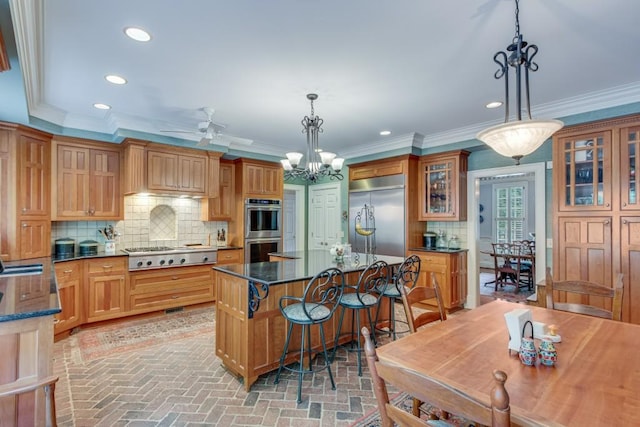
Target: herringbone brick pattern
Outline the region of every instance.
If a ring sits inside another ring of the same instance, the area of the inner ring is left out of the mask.
[[[361,378],[357,376],[356,355],[340,348],[332,366],[337,389],[332,391],[326,370],[314,375],[306,375],[303,384],[301,405],[296,403],[297,376],[284,370],[278,385],[274,384],[275,373],[263,375],[247,393],[240,382],[224,368],[214,353],[214,334],[207,333],[154,345],[86,362],[81,357],[77,339],[73,336],[54,344],[54,371],[60,378],[56,391],[58,422],[60,426],[238,426],[346,426],[377,407],[366,365]],[[404,316],[400,307],[397,316]]]

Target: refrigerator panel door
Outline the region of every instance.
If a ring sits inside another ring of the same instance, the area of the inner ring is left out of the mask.
[[[371,194],[371,202],[374,207],[376,230],[376,253],[383,255],[405,256],[405,218],[404,195],[404,189],[393,189],[389,190],[373,191]]]

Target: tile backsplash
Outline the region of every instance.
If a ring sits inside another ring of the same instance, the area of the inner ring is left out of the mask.
[[[199,199],[133,195],[125,197],[125,212],[123,221],[60,221],[52,223],[52,242],[59,238],[72,238],[78,243],[84,240],[96,240],[100,245],[99,250],[104,250],[105,238],[97,231],[112,224],[119,234],[116,240],[116,250],[131,247],[158,246],[181,246],[192,243],[211,244],[215,246],[219,230],[228,230],[226,221],[200,221],[201,202]]]
[[[431,231],[436,233],[441,230],[445,231],[446,235],[447,241],[453,236],[451,235],[456,235],[459,239],[461,248],[468,249],[467,226],[467,222],[453,222],[441,221],[439,222],[433,221],[431,222],[427,222],[427,226],[425,231]]]

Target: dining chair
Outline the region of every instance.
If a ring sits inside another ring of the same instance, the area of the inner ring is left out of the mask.
[[[58,376],[50,376],[43,379],[28,383],[16,388],[8,389],[0,389],[0,399],[11,398],[15,399],[15,405],[16,411],[19,407],[18,402],[19,396],[27,393],[34,392],[38,393],[41,388],[44,392],[45,412],[45,427],[57,427],[55,403],[55,385],[58,380]],[[17,413],[12,415],[4,413],[0,425],[5,425],[4,422],[8,425],[18,425],[17,420],[12,420],[11,418],[18,415]]]
[[[382,284],[376,288],[376,292],[379,294],[380,298],[387,298],[389,301],[389,320],[384,324],[388,325],[388,331],[394,341],[397,337],[397,333],[404,333],[409,332],[408,326],[406,330],[398,332],[396,326],[397,322],[407,323],[396,319],[395,312],[395,302],[401,302],[400,288],[404,287],[408,289],[413,289],[418,281],[421,265],[421,259],[416,255],[411,255],[405,259],[396,272],[391,278],[387,284]],[[382,304],[379,303],[376,314],[376,319],[375,323],[378,328],[380,324],[378,321]]]
[[[423,286],[418,286],[412,289],[408,292],[404,287],[400,289],[403,304],[409,327],[410,333],[415,333],[418,328],[433,322],[446,320],[446,314],[442,300],[440,288],[435,275],[432,271],[431,276],[431,287]],[[427,310],[416,311],[414,306],[424,301],[435,299],[437,306],[437,311]],[[423,403],[418,399],[413,397],[412,413],[416,416],[420,417],[420,407]]]
[[[397,389],[439,408],[462,417],[471,422],[477,423],[488,426],[505,427],[511,425],[511,419],[508,393],[505,387],[507,376],[503,371],[493,370],[494,385],[491,391],[489,404],[482,402],[451,386],[420,373],[401,366],[379,361],[374,344],[366,327],[361,332],[365,339],[365,352],[383,427],[391,427],[395,424],[402,426],[429,426],[450,425],[440,420],[424,420],[391,404],[388,396],[387,383],[392,385]]]
[[[528,279],[525,283],[521,278],[522,275],[528,275],[531,270],[531,266],[523,263],[521,244],[515,243],[492,243],[493,251],[492,255],[494,262],[495,284],[495,292],[500,287],[507,285],[512,285],[516,287],[517,292],[521,286],[526,286],[531,290],[533,287]]]
[[[362,368],[361,355],[362,351],[361,340],[359,333],[361,326],[361,319],[360,314],[362,310],[366,311],[369,326],[373,329],[374,325],[371,313],[371,308],[377,306],[379,297],[375,290],[380,287],[384,286],[388,283],[390,275],[390,269],[388,264],[384,261],[376,261],[368,266],[360,275],[356,285],[345,285],[343,294],[339,302],[341,309],[332,358],[334,360],[341,334],[344,317],[347,309],[351,310],[353,314],[350,333],[352,346],[350,350],[357,352],[357,358],[358,376],[362,376]],[[356,344],[356,350],[352,349],[354,341]]]
[[[546,300],[546,307],[551,309],[565,311],[592,316],[621,321],[622,313],[622,305],[624,288],[623,285],[623,274],[618,274],[612,288],[592,282],[580,280],[576,280],[554,281],[552,275],[551,268],[547,267],[546,272],[546,282],[545,286]],[[554,291],[566,292],[566,296],[570,298],[570,293],[580,297],[580,303],[558,301],[557,296]],[[611,307],[611,309],[594,306],[592,298],[597,302],[610,300],[610,304],[605,302],[606,307]]]
[[[327,369],[332,388],[335,391],[335,384],[331,369],[331,360],[328,355],[323,324],[331,319],[337,307],[344,290],[344,276],[342,270],[332,267],[318,273],[309,281],[301,297],[289,296],[282,296],[279,301],[279,307],[282,314],[288,323],[288,332],[274,383],[278,384],[282,370],[285,369],[298,374],[297,402],[301,403],[301,391],[303,374],[316,372]],[[301,326],[299,358],[294,367],[285,365],[294,324]],[[314,324],[319,326],[320,338],[324,363],[314,369],[313,364],[314,356],[321,352],[313,350],[311,343],[311,328]],[[305,353],[307,357],[307,367],[305,367]]]

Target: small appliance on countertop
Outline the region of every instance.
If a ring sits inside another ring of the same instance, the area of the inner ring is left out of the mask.
[[[430,249],[435,249],[436,247],[437,234],[434,232],[425,232],[423,235],[423,247]]]
[[[97,255],[98,249],[98,242],[93,240],[86,240],[79,243],[79,255],[82,256],[92,256]]]

